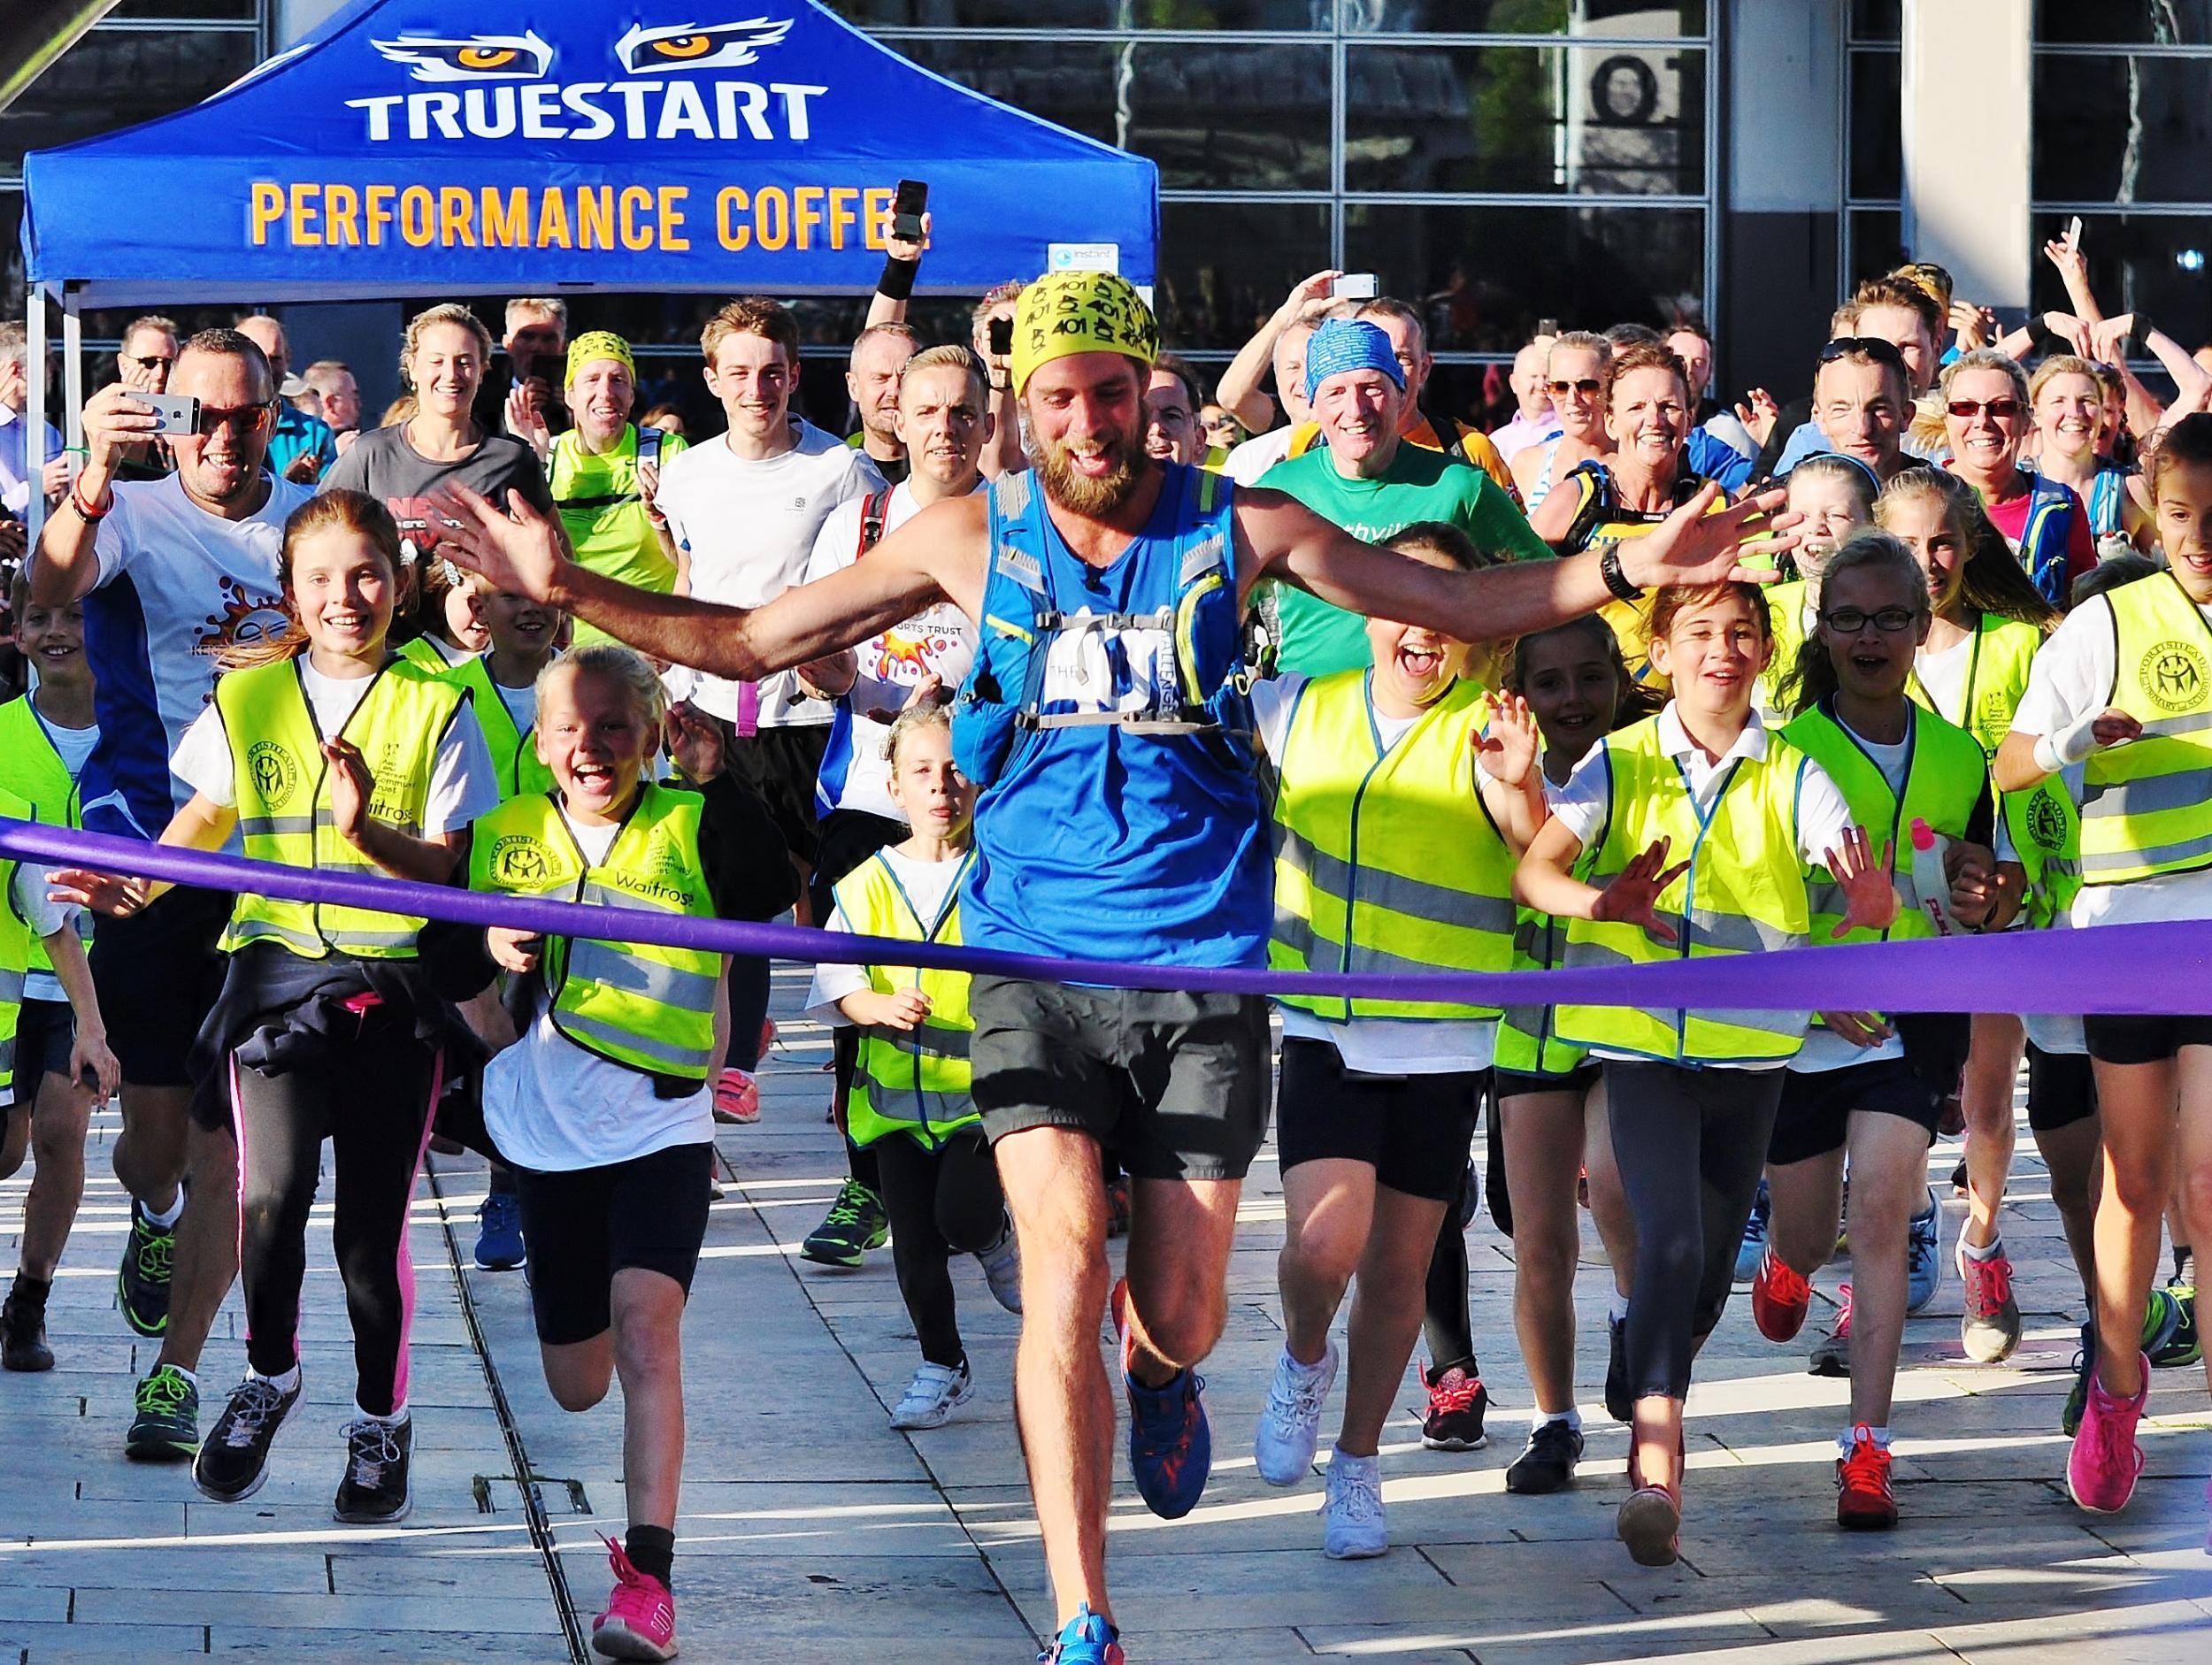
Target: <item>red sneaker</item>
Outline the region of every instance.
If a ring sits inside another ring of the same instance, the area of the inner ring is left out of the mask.
[[[1785,1343],[1793,1339],[1801,1330],[1809,1308],[1811,1292],[1809,1282],[1777,1259],[1770,1247],[1763,1257],[1753,1282],[1751,1295],[1753,1317],[1761,1334],[1772,1342]]]
[[[668,1586],[659,1579],[638,1570],[615,1540],[606,1538],[616,1582],[606,1609],[593,1621],[593,1649],[608,1658],[626,1661],[665,1661],[677,1656],[672,1597]]]
[[[719,1073],[715,1086],[712,1111],[714,1120],[719,1123],[749,1124],[759,1121],[761,1114],[757,1085],[752,1074],[734,1068],[726,1068]]]
[[[1886,1530],[1896,1526],[1899,1515],[1891,1478],[1891,1454],[1877,1444],[1870,1429],[1863,1424],[1854,1427],[1850,1452],[1837,1461],[1837,1524],[1847,1530]]]

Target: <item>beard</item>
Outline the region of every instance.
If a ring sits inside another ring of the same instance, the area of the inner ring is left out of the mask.
[[[1049,500],[1073,513],[1094,518],[1107,517],[1124,506],[1136,491],[1150,459],[1120,438],[1100,449],[1110,451],[1115,464],[1111,472],[1101,478],[1079,474],[1071,466],[1070,448],[1046,441],[1033,429],[1027,437],[1026,450],[1033,469],[1041,480]]]

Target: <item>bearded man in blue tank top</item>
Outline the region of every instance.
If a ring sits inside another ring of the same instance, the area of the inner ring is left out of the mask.
[[[979,655],[956,713],[956,757],[982,788],[963,922],[970,946],[1194,968],[1263,967],[1272,911],[1263,813],[1250,752],[1238,622],[1255,584],[1272,577],[1343,608],[1476,641],[1543,629],[1651,586],[1749,577],[1735,559],[1745,521],[1781,503],[1778,492],[1711,516],[1709,489],[1648,536],[1590,556],[1465,572],[1424,564],[1355,540],[1287,497],[1145,456],[1143,395],[1157,334],[1149,308],[1118,276],[1062,272],[1025,289],[1016,323],[1013,380],[1027,422],[1033,470],[918,513],[856,564],[749,611],[631,589],[569,561],[554,526],[526,504],[450,494],[451,556],[503,588],[534,595],[653,655],[718,675],[751,679],[825,657],[948,599],[978,623]],[[1133,1178],[1126,1279],[1112,1292],[1135,1484],[1153,1510],[1172,1519],[1195,1505],[1210,1469],[1210,1433],[1194,1367],[1210,1352],[1226,1321],[1225,1275],[1242,1177],[1265,1132],[1270,1054],[1264,1001],[1250,995],[1125,991],[978,976],[973,992],[972,1080],[1020,1239],[1024,1317],[1015,1382],[1025,1456],[1063,1628],[1048,1656],[1065,1665],[1104,1665],[1122,1659],[1106,1585],[1105,1542],[1116,1408],[1096,1331],[1110,1292],[1101,1152],[1111,1151]]]

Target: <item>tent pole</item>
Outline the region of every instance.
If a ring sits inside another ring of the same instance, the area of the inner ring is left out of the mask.
[[[32,483],[25,516],[30,550],[36,551],[45,518],[45,503],[40,476],[42,461],[46,381],[46,291],[43,283],[27,284],[27,373],[26,466]]]
[[[64,441],[70,449],[81,449],[84,443],[82,422],[83,388],[82,337],[80,298],[73,286],[65,282],[63,289],[64,372]]]

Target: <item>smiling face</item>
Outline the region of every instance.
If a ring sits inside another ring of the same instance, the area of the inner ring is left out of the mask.
[[[1517,650],[1517,681],[1541,732],[1547,754],[1559,753],[1567,761],[1578,760],[1612,725],[1623,690],[1617,662],[1587,629],[1564,629],[1523,639]]]
[[[1371,618],[1365,625],[1373,664],[1373,689],[1379,707],[1401,714],[1424,709],[1443,694],[1464,671],[1471,651],[1471,645],[1425,628]],[[1453,572],[1461,569],[1439,551],[1416,547],[1397,551],[1406,558]]]
[[[1604,360],[1594,349],[1554,346],[1547,360],[1548,392],[1564,434],[1579,442],[1594,443],[1604,436]]]
[[[480,653],[490,646],[490,636],[472,586],[456,583],[445,591],[442,602],[442,615],[449,641],[466,653]]]
[[[1402,417],[1407,407],[1405,392],[1381,370],[1361,368],[1339,372],[1324,380],[1314,390],[1310,410],[1327,438],[1331,460],[1346,474],[1359,472],[1361,464],[1394,454]]]
[[[2034,402],[2033,420],[2045,450],[2085,464],[2093,461],[2099,447],[2104,409],[2103,393],[2094,376],[2070,372],[2050,375]]]
[[[887,786],[890,795],[918,832],[924,831],[949,843],[959,844],[965,839],[972,817],[976,790],[954,765],[949,725],[933,722],[907,729],[898,738]]]
[[[1311,419],[1305,393],[1305,358],[1307,347],[1314,330],[1312,324],[1301,321],[1285,329],[1277,340],[1271,357],[1278,396],[1289,422],[1294,425]]]
[[[1148,372],[1129,357],[1110,351],[1087,351],[1046,362],[1033,372],[1022,394],[1032,457],[1048,496],[1059,505],[1084,517],[1103,517],[1121,507],[1136,490],[1148,463],[1142,448],[1144,421],[1142,391]]]
[[[611,675],[563,667],[541,684],[534,741],[538,757],[549,771],[570,813],[600,823],[626,812],[637,790],[647,760],[657,739],[657,726],[632,688]]]
[[[1863,462],[1882,479],[1895,472],[1901,461],[1902,435],[1908,419],[1903,378],[1893,368],[1863,359],[1840,358],[1821,364],[1816,374],[1813,403],[1815,421],[1832,449]]]
[[[288,559],[288,589],[309,645],[311,664],[328,674],[343,674],[357,666],[362,675],[380,660],[398,587],[396,572],[385,555],[368,536],[342,526],[326,526],[295,539]]]
[[[787,420],[787,407],[796,373],[782,345],[750,332],[732,332],[717,344],[714,355],[705,372],[706,385],[721,404],[730,428],[758,442],[769,441],[780,433]]]
[[[1824,584],[1818,631],[1841,690],[1860,701],[1889,701],[1901,694],[1913,669],[1916,649],[1926,638],[1929,624],[1928,602],[1922,586],[1889,569],[1854,566]],[[1847,625],[1856,614],[1860,628],[1848,632],[1830,621],[1841,614]],[[1901,614],[1910,620],[1893,630],[1882,626],[1899,624]]]
[[[1757,677],[1769,661],[1772,647],[1763,602],[1756,605],[1732,587],[1686,604],[1669,623],[1665,635],[1655,636],[1647,645],[1652,669],[1671,681],[1675,702],[1687,710],[1711,716],[1740,718],[1749,710]]]
[[[17,618],[15,641],[23,656],[37,668],[41,683],[60,687],[89,680],[83,648],[83,608],[81,602],[51,607],[27,602]]]
[[[203,429],[212,426],[212,432],[170,435],[170,449],[177,460],[180,482],[188,495],[204,504],[227,505],[248,497],[256,490],[273,426],[274,385],[257,361],[239,355],[187,349],[171,372],[170,393],[200,401]]]
[[[1655,474],[1675,468],[1688,434],[1691,412],[1683,380],[1662,366],[1637,367],[1615,380],[1609,395],[1605,427],[1620,450]]]
[[[479,339],[473,332],[457,323],[436,323],[421,329],[406,368],[420,409],[456,425],[465,422],[486,369]]]
[[[621,434],[635,401],[635,385],[629,370],[618,359],[605,358],[593,360],[580,367],[567,394],[569,406],[582,435],[595,449],[610,444]]]
[[[1947,393],[1946,430],[1957,472],[1982,485],[2009,482],[2029,421],[2011,377],[2000,369],[1977,367],[1953,374]]]
[[[1934,492],[1916,492],[1889,499],[1883,504],[1879,518],[1882,528],[1904,541],[1926,575],[1928,602],[1934,614],[1948,618],[1959,604],[1969,552],[1956,514],[1947,502]]]
[[[1864,523],[1860,497],[1842,480],[1801,470],[1793,471],[1788,481],[1787,511],[1805,517],[1798,530],[1801,540],[1794,556],[1801,575],[1816,583],[1826,562],[1853,529]]]
[[[477,604],[493,651],[503,658],[516,659],[532,669],[543,664],[557,644],[560,621],[559,611],[517,592],[490,591],[478,593]]]
[[[2199,604],[2212,602],[2212,464],[2171,459],[2160,470],[2154,510],[2161,547],[2178,582]]]

